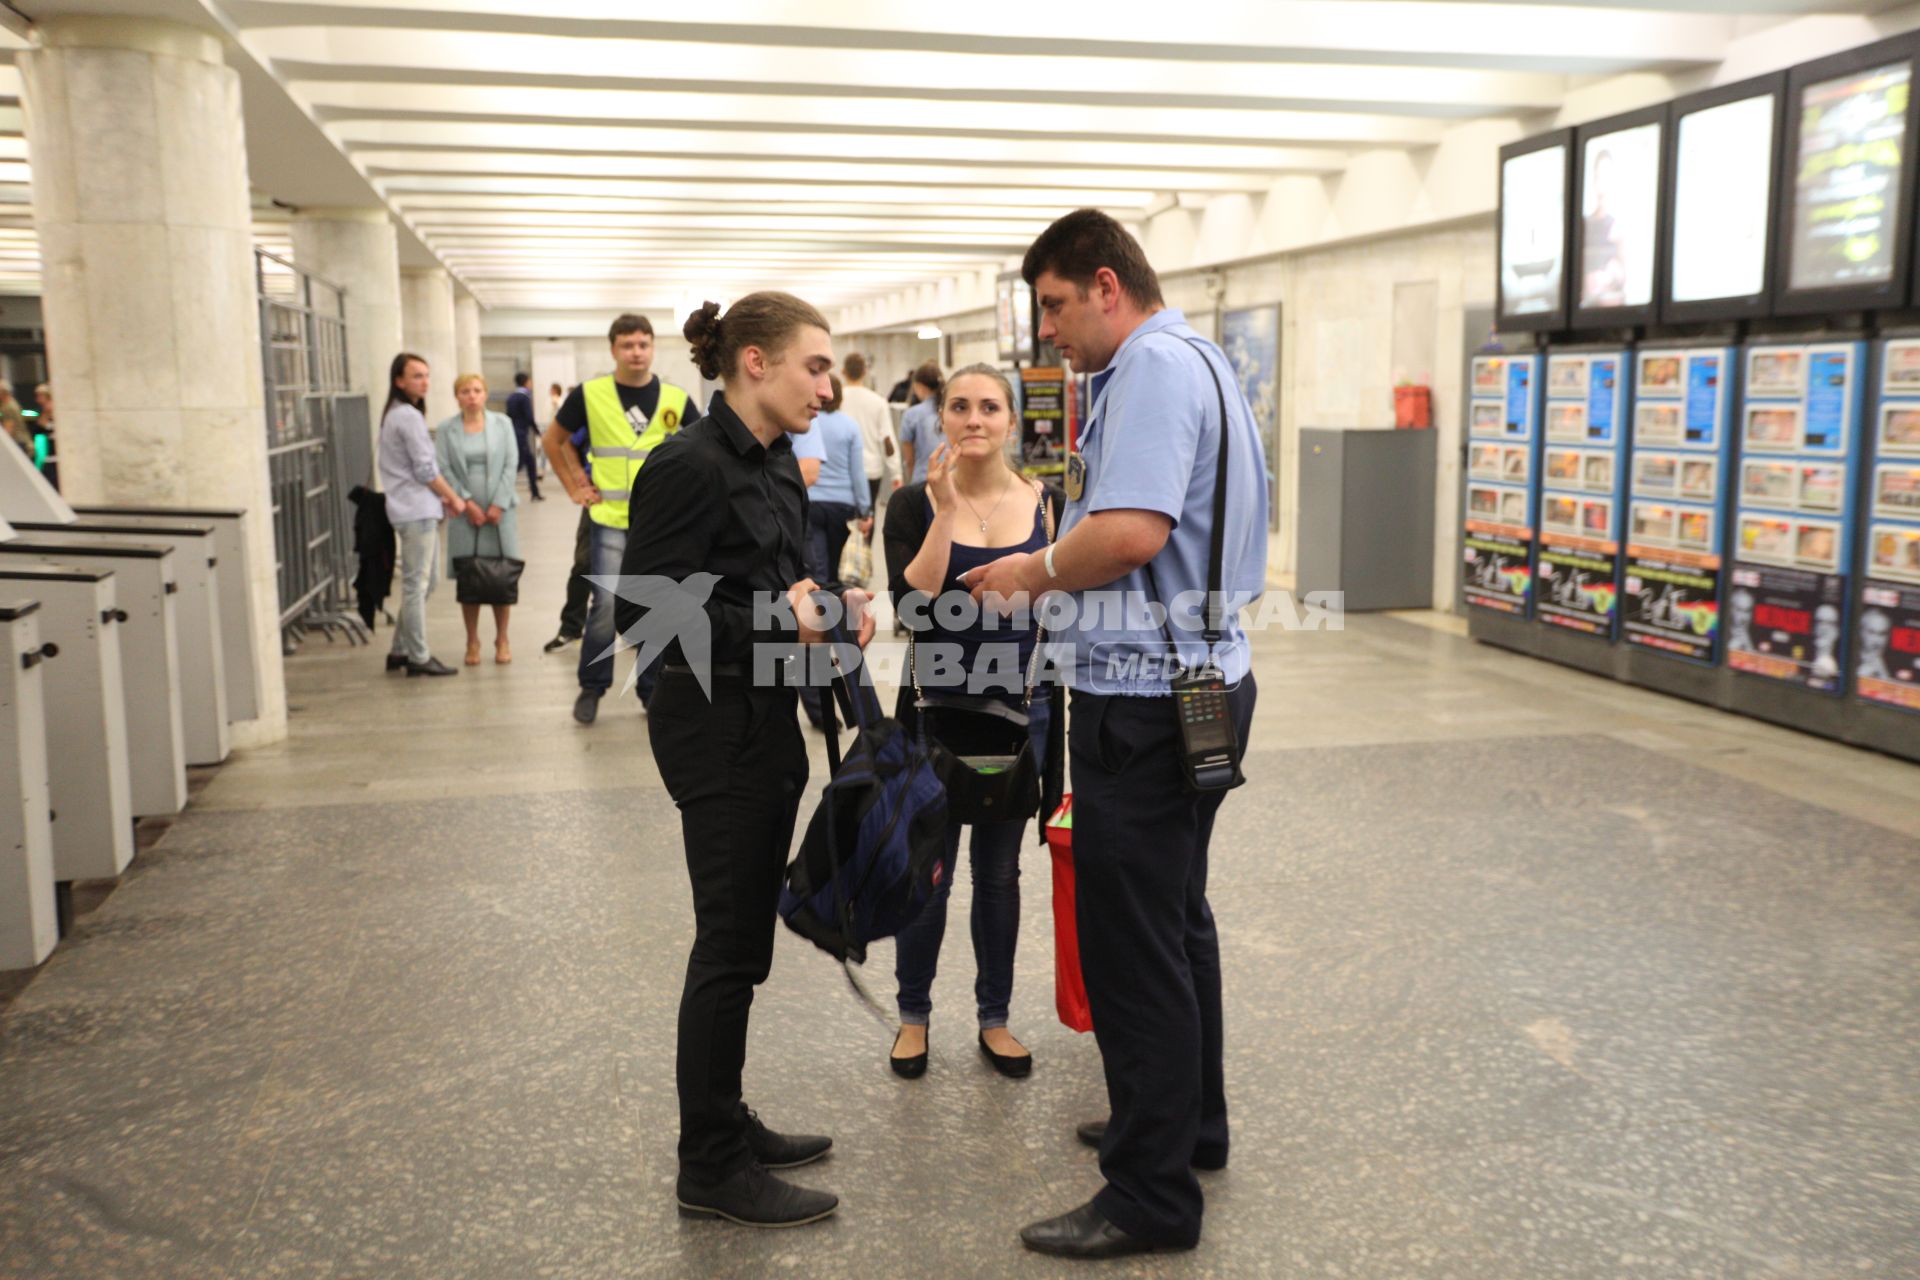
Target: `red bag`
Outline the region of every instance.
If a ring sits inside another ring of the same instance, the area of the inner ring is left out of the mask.
[[[1092,1031],[1092,1019],[1081,968],[1078,942],[1072,838],[1072,797],[1069,793],[1045,825],[1045,836],[1051,855],[1053,875],[1053,905],[1056,951],[1056,1007],[1059,1020],[1069,1028],[1082,1033]]]

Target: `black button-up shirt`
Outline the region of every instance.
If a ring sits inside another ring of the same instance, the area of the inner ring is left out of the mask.
[[[788,437],[784,433],[770,446],[763,446],[717,392],[703,418],[657,446],[639,472],[630,505],[630,527],[621,574],[665,577],[680,582],[701,571],[719,576],[704,606],[712,628],[713,662],[750,664],[756,641],[792,643],[792,627],[754,627],[753,598],[782,595],[801,578],[808,498]],[[647,606],[617,597],[614,623],[622,636],[645,616]],[[666,652],[668,662],[686,662],[677,641]]]

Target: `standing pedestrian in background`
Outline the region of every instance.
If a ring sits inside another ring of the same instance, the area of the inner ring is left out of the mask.
[[[900,484],[898,453],[890,410],[886,402],[880,395],[864,385],[869,363],[863,353],[850,353],[845,361],[842,410],[858,424],[861,433],[864,471],[867,481],[871,509],[879,510],[879,498],[883,487],[898,488]]]
[[[539,430],[534,417],[532,396],[529,388],[530,376],[523,372],[515,375],[515,390],[509,394],[506,403],[506,415],[512,427],[519,466],[526,471],[531,501],[543,501],[539,489],[539,477],[535,460],[538,452],[536,446]]]
[[[436,545],[441,517],[468,518],[472,504],[455,494],[440,473],[423,412],[431,374],[427,362],[416,354],[400,353],[390,365],[389,393],[383,410],[378,446],[378,465],[388,518],[399,544],[402,581],[402,602],[386,670],[405,669],[408,676],[451,676],[459,673],[431,656],[426,636],[426,602],[436,580]]]
[[[918,367],[912,375],[912,395],[915,403],[904,414],[901,424],[903,472],[912,483],[926,480],[929,458],[944,441],[940,420],[942,378],[939,366],[930,361]]]
[[[461,413],[442,422],[436,430],[436,459],[441,472],[456,495],[467,503],[463,518],[452,521],[446,534],[449,565],[463,557],[487,556],[521,559],[517,530],[516,458],[513,426],[506,416],[486,410],[487,386],[482,375],[468,373],[456,380],[455,391]],[[474,666],[480,663],[479,604],[462,601],[461,606],[466,629],[465,665]],[[496,664],[511,662],[508,628],[511,605],[493,604]]]

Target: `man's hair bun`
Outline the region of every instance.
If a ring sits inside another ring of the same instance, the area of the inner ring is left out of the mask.
[[[683,327],[683,334],[689,343],[693,360],[702,377],[710,381],[718,380],[722,374],[723,351],[721,309],[719,303],[707,301],[688,318]]]

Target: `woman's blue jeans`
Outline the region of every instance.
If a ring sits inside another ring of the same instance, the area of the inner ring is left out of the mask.
[[[981,1030],[1007,1026],[1020,917],[1019,853],[1030,829],[1029,819],[972,825],[970,856],[972,888],[971,929],[977,972],[974,991]],[[946,875],[916,919],[899,934],[896,943],[897,1003],[902,1024],[927,1025],[932,1008],[931,993],[944,933],[953,874]],[[1032,704],[1029,729],[1037,762],[1044,763],[1050,705],[1042,689]],[[963,824],[952,821],[947,832],[949,865],[956,865]]]

